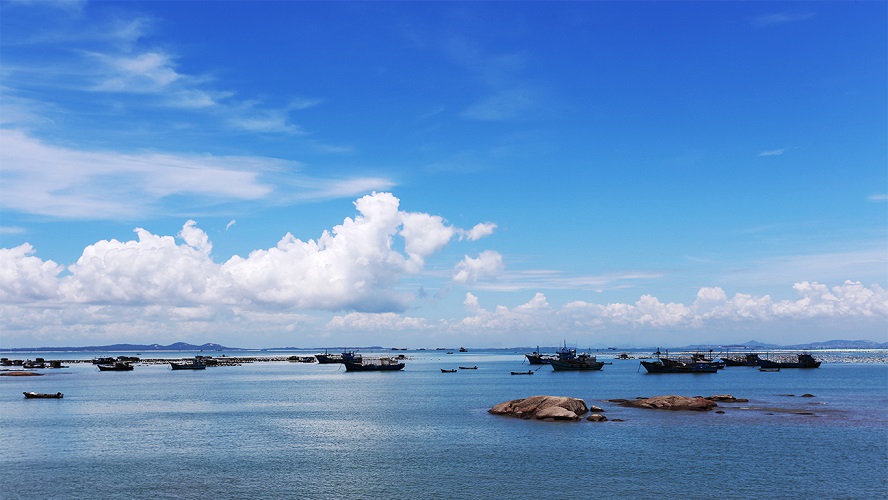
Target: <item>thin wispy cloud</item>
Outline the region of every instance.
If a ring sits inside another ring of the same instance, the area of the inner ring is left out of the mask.
[[[868,197],[868,200],[874,202],[883,202],[888,201],[888,193],[876,193],[878,194],[873,194]]]
[[[384,178],[352,178],[326,179],[298,173],[299,163],[264,157],[193,155],[148,152],[138,153],[124,153],[113,151],[84,151],[49,145],[18,131],[0,130],[0,158],[3,164],[4,181],[0,186],[0,206],[5,210],[55,217],[93,220],[138,216],[142,217],[163,212],[159,202],[169,197],[182,196],[196,207],[233,202],[295,203],[300,201],[332,199],[390,187],[394,183]]]
[[[784,154],[786,150],[786,148],[779,148],[781,149],[777,149],[761,151],[758,156],[762,157],[779,156]]]
[[[146,106],[157,106],[203,113],[216,126],[256,133],[299,135],[304,133],[303,128],[291,121],[290,113],[314,107],[323,101],[317,98],[294,97],[284,106],[271,107],[249,96],[241,96],[219,84],[215,76],[206,74],[192,74],[180,68],[179,56],[170,50],[156,47],[149,42],[156,24],[155,20],[139,16],[128,19],[115,18],[96,25],[79,26],[80,30],[58,30],[52,33],[29,35],[27,39],[18,40],[12,34],[5,36],[4,43],[14,47],[33,49],[51,48],[36,65],[18,56],[17,51],[7,51],[3,72],[5,84],[13,95],[22,87],[39,80],[46,88],[78,92],[97,103],[106,103],[108,96],[126,96],[134,100],[115,99],[112,104],[117,107],[140,109]],[[109,104],[96,105],[105,109]],[[42,114],[38,107],[35,113]]]

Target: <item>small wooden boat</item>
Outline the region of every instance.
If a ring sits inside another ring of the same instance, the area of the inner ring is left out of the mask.
[[[135,368],[127,362],[115,362],[112,364],[98,364],[96,365],[100,371],[131,371]]]
[[[441,369],[441,372],[444,373],[454,373],[458,371],[455,369]]]
[[[533,373],[533,371],[529,370],[527,371],[517,371],[519,372],[513,371],[512,370],[511,375],[532,375]]]
[[[781,368],[777,367],[761,367],[760,366],[759,371],[764,372],[779,372]]]
[[[63,398],[63,394],[60,392],[53,394],[48,394],[32,392],[23,392],[25,399],[59,399]]]
[[[472,367],[466,366],[459,366],[459,369],[468,370],[476,370],[477,368],[477,366],[470,366]]]
[[[171,368],[173,370],[204,370],[207,365],[202,360],[194,359],[192,360],[184,360],[180,362],[170,362]]]

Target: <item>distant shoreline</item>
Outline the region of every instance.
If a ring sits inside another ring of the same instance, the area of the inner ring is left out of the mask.
[[[12,348],[0,347],[0,353],[61,352],[171,352],[194,351],[206,352],[223,351],[266,352],[287,351],[333,351],[342,350],[387,351],[456,351],[459,347],[423,347],[415,348],[372,346],[279,347],[265,348],[253,348],[233,347],[212,343],[197,345],[181,342],[166,345],[154,344],[114,344],[101,346],[29,347]],[[572,343],[571,347],[591,352],[654,351],[659,350],[688,351],[712,351],[724,352],[780,350],[847,350],[888,349],[888,342],[878,342],[866,340],[836,340],[788,345],[771,344],[752,340],[742,344],[698,344],[682,346],[607,347],[603,346],[595,347]],[[529,351],[554,352],[559,346],[518,346],[501,348],[500,347],[468,347],[469,350],[502,351]]]

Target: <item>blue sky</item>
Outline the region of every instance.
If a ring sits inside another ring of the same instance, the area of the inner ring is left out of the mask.
[[[583,347],[737,343],[752,339],[786,344],[840,338],[888,341],[888,61],[885,2],[158,2],[2,1],[0,21],[0,347],[87,345],[126,342],[215,342],[239,347],[374,345],[411,347],[553,345],[563,341]]]

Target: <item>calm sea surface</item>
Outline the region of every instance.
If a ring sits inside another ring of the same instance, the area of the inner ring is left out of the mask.
[[[483,351],[448,355],[440,351],[408,351],[405,371],[388,373],[346,373],[340,365],[262,362],[194,371],[171,371],[168,365],[137,365],[133,372],[99,372],[92,364],[78,363],[62,369],[42,370],[42,377],[0,377],[0,497],[9,498],[441,498],[640,497],[664,494],[671,497],[885,498],[888,493],[888,365],[882,363],[825,363],[818,369],[763,373],[754,368],[730,367],[713,374],[645,374],[637,360],[615,360],[599,372],[573,373],[526,365],[520,352]],[[536,395],[575,396],[604,409],[609,422],[549,423],[493,416],[486,411],[499,402]],[[603,400],[669,394],[689,396],[727,394],[750,399],[749,403],[719,405],[725,414],[654,411],[619,407]],[[6,357],[64,359],[95,354],[17,353]],[[25,400],[22,391],[65,393],[62,400]],[[440,369],[476,365],[479,369],[442,373]],[[510,370],[536,370],[532,376],[511,376]],[[196,353],[164,353],[164,357],[192,356]]]

